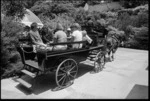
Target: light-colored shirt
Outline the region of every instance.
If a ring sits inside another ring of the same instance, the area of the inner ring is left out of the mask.
[[[72,37],[74,37],[74,41],[73,39],[74,42],[78,41],[82,41],[82,36],[83,38],[82,33],[82,32],[78,30],[77,30],[72,33]],[[76,48],[82,48],[82,44],[73,44],[73,46],[71,47]]]
[[[92,39],[87,35],[85,35],[82,40],[84,41],[88,41],[89,45],[90,44],[92,43]]]
[[[56,38],[56,43],[67,42],[67,36],[65,32],[61,30],[57,31],[54,35],[55,40]],[[54,48],[54,50],[63,50],[67,49],[67,45],[56,45]]]
[[[54,36],[54,38],[58,39],[57,40],[57,43],[66,42],[67,42],[67,36],[65,32],[60,30],[61,31],[57,31]]]
[[[44,45],[44,44],[40,36],[38,31],[32,31],[32,29],[29,33],[30,39],[31,37],[32,44],[37,45]]]

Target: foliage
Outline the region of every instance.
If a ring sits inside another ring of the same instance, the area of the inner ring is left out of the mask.
[[[148,43],[149,39],[148,36],[149,38],[148,33],[148,27],[139,27],[139,28],[131,26],[128,26],[128,31],[133,35],[131,35],[129,40],[127,41],[126,46],[127,47],[139,49],[144,49],[148,50]]]
[[[6,16],[10,16],[16,18],[16,17],[21,18],[23,17],[25,13],[26,13],[24,8],[25,6],[25,2],[21,0],[2,0],[1,2],[1,6],[2,10],[1,8],[2,13],[6,15]]]
[[[128,8],[134,8],[141,5],[142,3],[142,5],[147,4],[148,4],[148,0],[121,0],[121,3],[123,7]]]
[[[83,10],[84,9],[79,9],[76,14],[75,18],[75,22],[79,23],[81,26],[84,26],[86,22],[87,18],[89,14],[90,13]]]
[[[22,26],[18,23],[14,21],[12,17],[6,17],[2,20],[1,24],[2,22],[1,26],[2,24],[1,35],[1,70],[5,71],[6,70],[9,68],[10,70],[14,68],[11,68],[10,65],[11,63],[16,64],[20,59],[20,55],[16,52],[15,45],[17,44],[18,40],[17,35],[18,37],[18,35],[21,31],[22,30]]]
[[[54,19],[55,17],[59,15],[66,14],[68,16],[74,16],[75,9],[72,4],[59,4],[48,2],[44,2],[39,4],[38,4],[32,7],[31,9],[36,15],[49,17],[50,19]]]
[[[40,3],[45,1],[47,0],[22,0],[25,4],[25,8],[29,9],[38,3]]]

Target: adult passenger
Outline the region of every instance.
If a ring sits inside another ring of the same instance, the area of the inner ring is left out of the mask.
[[[72,36],[72,40],[71,38],[72,42],[82,41],[82,36],[83,38],[82,33],[80,30],[81,28],[79,24],[78,23],[74,23],[71,27],[72,33],[73,31]],[[82,44],[74,44],[73,43],[72,48],[76,48],[74,49],[78,48],[82,48]]]
[[[54,35],[54,43],[58,43],[67,42],[67,36],[65,32],[62,30],[64,30],[63,26],[59,23],[57,25],[56,31]],[[56,45],[54,48],[54,50],[63,50],[67,49],[67,45]]]

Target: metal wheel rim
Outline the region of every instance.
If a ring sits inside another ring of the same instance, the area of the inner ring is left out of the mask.
[[[59,64],[59,65],[56,71],[56,76],[54,77],[56,77],[55,81],[56,79],[56,83],[60,88],[64,88],[68,86],[69,84],[70,86],[69,81],[74,81],[74,80],[76,77],[78,70],[78,66],[75,60],[71,59],[67,59],[63,61]],[[69,61],[72,63],[67,66],[66,65],[68,61],[69,64]],[[65,66],[66,66],[66,67],[62,67]]]

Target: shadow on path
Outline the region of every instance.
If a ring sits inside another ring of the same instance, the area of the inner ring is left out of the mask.
[[[18,89],[24,93],[24,94],[28,95],[32,94],[32,93],[37,95],[41,93],[46,92],[46,91],[54,89],[56,87],[57,87],[55,80],[55,72],[51,73],[43,75],[38,76],[34,78],[33,79],[26,75],[21,78],[23,79],[29,83],[33,85],[32,86],[31,88],[27,88],[22,85],[23,84],[19,84],[15,87]],[[95,67],[87,65],[82,63],[81,63],[79,64],[78,73],[76,79],[82,76],[90,71]],[[75,79],[74,83],[76,81]]]

